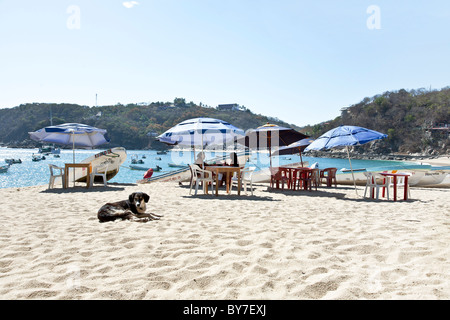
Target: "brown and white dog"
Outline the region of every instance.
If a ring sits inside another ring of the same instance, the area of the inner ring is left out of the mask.
[[[128,200],[121,201],[112,203],[107,203],[100,208],[97,215],[100,222],[113,221],[117,219],[128,220],[140,222],[146,222],[150,220],[158,220],[163,216],[150,213],[146,214],[146,205],[150,198],[148,194],[141,192],[135,192],[130,194]]]

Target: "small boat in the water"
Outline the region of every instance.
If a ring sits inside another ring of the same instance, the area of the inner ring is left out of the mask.
[[[43,146],[39,148],[39,153],[47,154],[47,155],[51,153],[54,154],[60,154],[60,148],[56,148],[53,146]]]
[[[171,167],[186,168],[188,167],[188,165],[182,164],[168,163],[168,166]]]
[[[47,158],[44,155],[40,156],[42,155],[32,154],[32,161],[36,162],[37,161],[45,160]]]
[[[366,171],[366,169],[365,168],[361,168],[353,169],[352,169],[343,168],[339,170],[344,173],[349,172],[359,172]]]
[[[128,167],[133,170],[148,171],[150,169],[151,169],[155,172],[161,171],[163,169],[157,165],[155,168],[153,168],[132,164]]]
[[[9,164],[1,166],[0,167],[0,173],[6,173],[8,170],[10,166]]]
[[[167,154],[167,151],[157,151],[158,156],[159,155],[162,155]]]
[[[5,159],[5,162],[10,165],[13,164],[17,164],[22,163],[21,159]]]
[[[141,159],[138,159],[138,156],[137,155],[133,155],[131,161],[132,164],[142,164],[145,162]]]

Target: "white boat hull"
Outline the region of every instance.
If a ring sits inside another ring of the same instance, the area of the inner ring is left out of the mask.
[[[377,173],[386,172],[396,172],[409,173],[410,175],[408,181],[410,186],[417,187],[450,187],[450,171],[448,170],[415,169],[404,169],[400,170],[372,171]],[[353,178],[355,179],[356,185],[365,186],[367,179],[363,171],[353,171],[353,177],[351,171],[349,172],[338,172],[336,175],[336,180],[338,184],[345,185],[354,185]],[[252,179],[254,183],[270,183],[270,172],[268,167],[255,172]]]
[[[84,159],[81,163],[91,163],[92,167],[100,166],[108,163],[107,180],[112,179],[119,171],[120,167],[125,161],[127,156],[125,148],[121,147],[117,147],[115,148],[109,149]],[[83,168],[78,168],[80,169],[75,170],[75,181],[80,182],[86,182],[87,169]],[[69,183],[74,180],[72,172],[69,176]]]

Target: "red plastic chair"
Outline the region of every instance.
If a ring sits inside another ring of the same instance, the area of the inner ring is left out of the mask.
[[[276,188],[279,189],[279,185],[281,182],[282,188],[284,191],[284,185],[285,181],[288,186],[289,186],[289,181],[290,181],[287,170],[282,170],[282,168],[276,167],[272,167],[270,168],[271,176],[271,188],[274,188],[275,183],[276,184]]]
[[[337,187],[336,174],[337,168],[326,168],[320,171],[320,183],[322,183],[322,180],[325,179],[325,184],[326,182],[327,187],[331,187],[334,182],[334,186]]]

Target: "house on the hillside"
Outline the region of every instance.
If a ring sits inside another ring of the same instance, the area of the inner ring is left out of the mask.
[[[236,104],[221,104],[217,106],[217,110],[222,111],[237,111],[241,110],[241,108],[238,104],[234,103]]]

